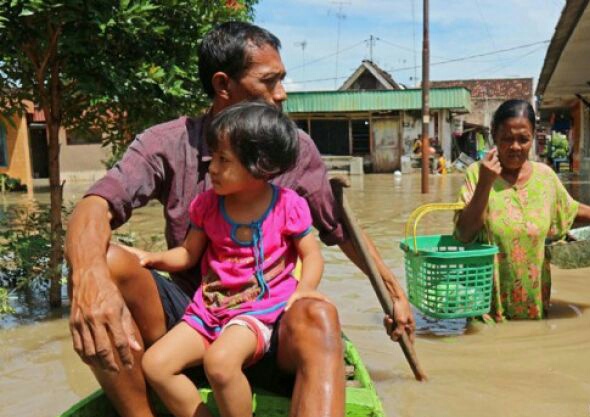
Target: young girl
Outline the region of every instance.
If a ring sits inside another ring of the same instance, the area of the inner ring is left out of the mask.
[[[296,126],[276,108],[260,102],[246,102],[225,109],[213,121],[207,131],[207,143],[212,154],[209,171],[213,188],[197,196],[191,203],[189,215],[192,226],[182,246],[164,252],[154,253],[134,250],[143,265],[170,272],[188,269],[202,258],[202,282],[180,323],[148,349],[141,363],[148,381],[174,416],[210,416],[194,385],[181,371],[188,367],[203,364],[222,416],[252,416],[251,389],[241,369],[259,360],[269,348],[273,325],[282,312],[300,298],[309,297],[325,299],[315,291],[323,270],[323,261],[317,241],[311,233],[311,217],[306,201],[293,191],[272,185],[267,180],[290,169],[295,163],[298,150],[298,139]],[[292,275],[298,256],[302,262],[301,278],[299,282]]]

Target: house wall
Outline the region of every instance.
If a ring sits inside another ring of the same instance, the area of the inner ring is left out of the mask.
[[[358,78],[347,90],[372,90],[385,89],[386,87],[381,84],[374,76],[367,71],[364,71]]]
[[[370,154],[368,158],[373,164],[373,169],[377,172],[389,172],[400,168],[400,157],[411,155],[413,142],[422,134],[421,112],[417,111],[403,111],[388,116],[367,113],[299,114],[291,113],[289,116],[308,132],[315,141],[322,140],[314,130],[314,120],[337,120],[341,122],[355,120],[368,120],[370,124]],[[435,109],[433,117],[437,117],[438,132],[435,132],[435,123],[432,117],[429,126],[429,138],[438,137],[446,159],[450,161],[452,141],[450,117],[449,110],[443,109]],[[340,138],[333,138],[328,140],[338,140],[343,143],[351,143],[351,128],[349,132],[340,134]],[[380,121],[378,142],[376,144],[375,129],[376,121]],[[391,120],[391,124],[383,123],[384,120]]]
[[[32,190],[32,183],[30,155],[28,136],[28,130],[26,117],[14,115],[12,119],[14,126],[6,119],[0,118],[6,130],[8,161],[8,167],[0,167],[0,173],[4,173],[13,178],[19,179],[21,183],[26,185],[28,190]]]
[[[438,137],[444,154],[445,159],[450,160],[452,143],[451,126],[449,119],[450,115],[448,110],[445,109],[441,110],[437,110],[438,126],[438,132],[435,132],[435,124],[432,117],[429,124],[429,138]],[[402,143],[403,155],[410,155],[412,150],[412,146],[415,140],[421,136],[422,132],[422,124],[420,112],[404,112],[402,126]]]
[[[66,131],[63,128],[60,132],[60,163],[61,179],[69,182],[84,181],[94,181],[103,176],[106,171],[106,167],[102,161],[107,160],[110,155],[110,147],[101,147],[101,144],[68,144]]]
[[[71,181],[94,181],[101,177],[107,171],[102,161],[110,157],[110,147],[101,147],[101,144],[68,144],[66,130],[61,128],[59,135],[60,153],[60,173],[62,180]],[[7,140],[8,167],[0,167],[0,173],[5,173],[11,177],[20,179],[31,191],[33,187],[33,169],[31,157],[30,136],[29,128],[26,116],[15,116],[11,119],[14,126],[0,116],[0,120],[5,127]],[[43,123],[43,114],[30,103],[28,103],[27,112],[37,116],[36,123]]]
[[[472,98],[472,111],[464,116],[464,121],[470,123],[490,128],[493,116],[493,115],[496,110],[505,100],[504,98],[476,99]]]

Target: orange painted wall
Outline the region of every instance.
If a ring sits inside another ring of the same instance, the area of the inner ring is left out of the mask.
[[[25,116],[15,116],[12,119],[14,126],[10,124],[7,120],[0,117],[0,120],[3,124],[6,130],[8,157],[8,167],[0,167],[0,173],[5,173],[11,177],[20,179],[22,183],[26,185],[30,191],[32,188],[31,166],[29,146],[27,122]]]

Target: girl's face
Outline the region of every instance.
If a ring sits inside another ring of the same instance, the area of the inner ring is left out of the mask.
[[[230,145],[228,139],[224,138],[219,141],[217,150],[212,153],[212,157],[208,169],[214,190],[219,195],[227,195],[242,191],[248,190],[250,185],[261,180],[255,178],[242,164]]]
[[[532,146],[533,140],[533,129],[531,124],[526,117],[513,117],[505,120],[496,130],[494,139],[498,150],[498,154],[502,168],[510,171],[519,170],[528,159],[529,152]]]

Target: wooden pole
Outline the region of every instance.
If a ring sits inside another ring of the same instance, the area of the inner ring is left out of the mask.
[[[423,0],[423,40],[422,63],[422,151],[421,184],[421,190],[423,194],[428,193],[429,189],[428,182],[430,163],[429,122],[430,121],[429,94],[430,85],[429,78],[429,0]]]
[[[348,181],[341,177],[335,177],[330,180],[333,192],[337,202],[341,207],[346,227],[354,246],[365,265],[371,283],[385,314],[391,317],[393,310],[393,302],[387,290],[380,274],[362,236],[362,232],[356,221],[354,216],[343,193],[343,187],[349,187]],[[414,347],[406,332],[403,332],[399,343],[406,358],[417,381],[426,381],[427,377],[418,362]]]

